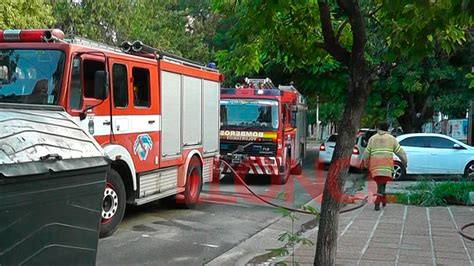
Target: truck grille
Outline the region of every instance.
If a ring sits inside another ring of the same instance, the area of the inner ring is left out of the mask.
[[[277,148],[277,144],[272,142],[256,142],[252,144],[237,152],[237,154],[244,154],[250,156],[276,156]],[[235,151],[239,149],[239,146],[243,147],[248,144],[247,142],[231,141],[221,141],[220,146],[220,151],[221,155],[226,155]]]

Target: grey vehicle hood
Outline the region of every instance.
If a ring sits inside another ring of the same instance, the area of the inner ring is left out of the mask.
[[[102,164],[106,155],[101,147],[90,134],[82,130],[61,107],[52,106],[0,104],[0,173],[6,176],[44,173],[50,171],[60,171],[94,166],[95,162]]]

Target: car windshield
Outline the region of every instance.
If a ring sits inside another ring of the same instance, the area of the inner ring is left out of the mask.
[[[279,125],[278,102],[273,100],[240,99],[228,99],[224,100],[221,100],[220,115],[221,113],[221,127],[223,128],[236,127],[243,128],[243,130],[250,129],[254,129],[277,130]]]
[[[0,102],[34,104],[40,104],[57,105],[60,91],[61,81],[64,65],[65,56],[62,51],[54,50],[37,50],[15,49],[0,49]]]

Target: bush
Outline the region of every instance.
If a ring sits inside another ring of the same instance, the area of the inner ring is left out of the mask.
[[[474,182],[470,181],[461,181],[457,182],[451,181],[444,182],[424,181],[414,186],[407,188],[409,192],[405,193],[394,193],[398,203],[423,206],[434,206],[457,205],[465,205],[469,200],[469,193],[474,191]]]

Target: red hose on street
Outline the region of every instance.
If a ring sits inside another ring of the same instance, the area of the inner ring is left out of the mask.
[[[276,204],[269,201],[261,197],[257,194],[247,185],[243,179],[233,168],[230,164],[223,160],[220,161],[225,164],[232,172],[234,175],[244,186],[250,193],[263,202],[269,205],[277,208],[281,208],[292,212],[296,212],[306,214],[313,215],[315,214],[305,210],[304,210],[292,208]],[[340,214],[349,212],[360,208],[364,206],[367,202],[368,196],[365,196],[362,200],[361,204],[351,208],[339,211]]]
[[[465,233],[464,232],[465,229],[469,227],[474,226],[474,222],[472,223],[470,223],[463,226],[459,231],[460,234],[465,238],[469,240],[474,241],[474,236],[471,236]]]

